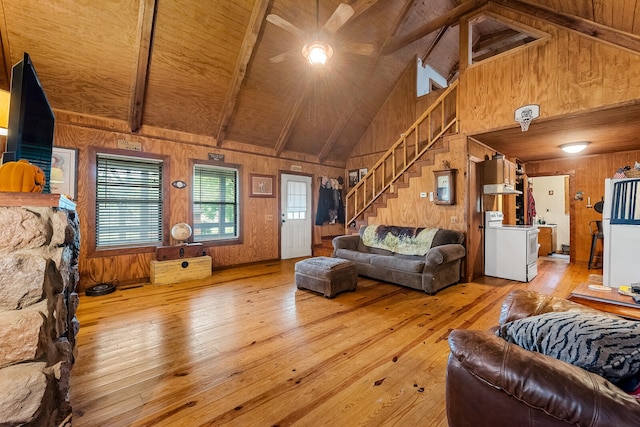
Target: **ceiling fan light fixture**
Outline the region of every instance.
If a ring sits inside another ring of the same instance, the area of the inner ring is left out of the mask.
[[[302,49],[302,53],[303,55],[311,65],[318,65],[316,64],[324,65],[328,59],[332,56],[333,50],[330,45],[327,44],[320,41],[316,41],[316,42],[305,44]]]
[[[564,152],[572,154],[578,153],[584,150],[590,143],[589,141],[580,141],[562,145],[560,147]]]

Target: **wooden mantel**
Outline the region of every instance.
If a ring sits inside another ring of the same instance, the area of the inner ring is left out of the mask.
[[[62,195],[58,194],[29,193],[23,192],[0,192],[0,207],[25,206],[52,207],[58,207],[75,210],[76,207],[76,203]]]

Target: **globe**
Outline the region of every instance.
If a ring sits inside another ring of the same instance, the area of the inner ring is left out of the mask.
[[[172,227],[171,232],[171,236],[175,239],[182,242],[186,241],[192,234],[192,229],[190,225],[186,223],[177,223]]]

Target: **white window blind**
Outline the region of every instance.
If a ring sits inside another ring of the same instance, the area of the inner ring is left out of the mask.
[[[239,234],[239,227],[238,220],[239,216],[238,193],[238,173],[236,169],[203,165],[194,165],[193,202],[193,239],[197,242],[238,238]]]
[[[163,244],[163,194],[162,181],[163,165],[162,161],[120,156],[97,154],[96,201],[96,248],[157,244]]]

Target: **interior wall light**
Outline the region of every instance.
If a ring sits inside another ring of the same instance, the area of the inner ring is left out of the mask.
[[[572,154],[578,153],[584,150],[590,143],[589,141],[580,141],[562,145],[560,147],[564,152]]]
[[[10,92],[4,90],[0,90],[0,135],[6,136],[8,133],[9,103],[10,105]]]

